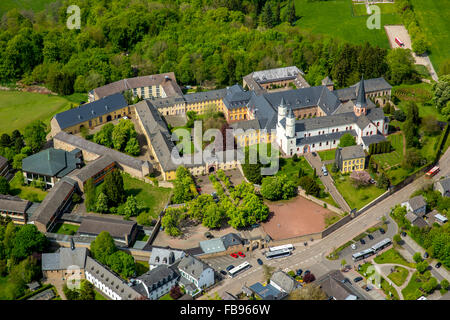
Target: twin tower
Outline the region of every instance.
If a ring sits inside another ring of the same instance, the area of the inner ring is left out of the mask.
[[[280,122],[284,119],[286,119],[285,133],[287,137],[292,138],[295,136],[295,117],[291,107],[287,108],[284,98],[282,98],[280,104],[278,108],[278,122],[281,126]]]

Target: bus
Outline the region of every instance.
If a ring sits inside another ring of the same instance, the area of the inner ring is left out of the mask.
[[[283,249],[275,251],[270,251],[266,253],[266,258],[269,259],[267,260],[280,258],[288,256],[292,254],[291,250],[284,248],[286,249]]]
[[[233,268],[234,269],[229,270],[229,274],[231,277],[235,277],[238,274],[242,272],[251,267],[251,265],[247,262],[245,262]]]
[[[392,241],[388,238],[387,238],[372,246],[371,249],[373,250],[374,254],[387,247],[387,246],[391,245]]]
[[[433,168],[429,170],[426,174],[426,177],[430,178],[435,175],[440,171],[440,168],[438,166],[434,166]]]
[[[269,250],[270,252],[277,251],[285,249],[291,250],[291,252],[294,248],[295,247],[291,244],[285,244],[287,245],[282,245],[274,247],[269,247]]]
[[[365,250],[364,250],[360,252],[353,254],[352,257],[353,261],[355,261],[355,262],[366,258],[369,257],[374,254],[374,252],[372,248],[370,248]]]
[[[404,45],[404,43],[397,37],[395,37],[395,42],[401,47],[405,46]]]

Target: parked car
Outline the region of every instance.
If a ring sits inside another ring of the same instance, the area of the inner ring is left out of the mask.
[[[307,242],[304,242],[304,246],[307,246]]]
[[[373,289],[372,288],[371,286],[367,285],[368,286],[364,286],[366,287],[364,288],[366,292],[367,292]]]
[[[263,265],[263,261],[262,260],[258,258],[257,261],[257,262],[259,265]]]
[[[234,265],[230,265],[225,269],[228,271],[229,271],[234,268]]]
[[[220,273],[223,275],[227,275],[227,272],[225,270],[221,270]]]
[[[230,256],[234,258],[238,258],[238,255],[235,253],[231,253]]]
[[[435,265],[436,268],[440,268],[442,264],[443,263],[439,262]]]
[[[304,273],[305,276],[310,273],[311,273],[310,270],[306,270]]]
[[[348,278],[344,278],[344,279],[340,281],[343,283],[347,282],[347,283],[351,284],[351,282]]]
[[[351,247],[353,250],[357,250],[355,249],[357,248],[355,243],[353,243],[352,245],[351,243]]]
[[[302,269],[298,269],[296,272],[297,277],[298,276],[301,276],[303,272],[303,270]]]
[[[403,231],[401,234],[404,238],[407,234],[406,233],[406,232]]]
[[[429,258],[429,255],[426,251],[423,256],[425,259]]]
[[[369,233],[368,237],[371,241],[372,240],[375,238],[370,234]]]
[[[360,243],[364,245],[365,244],[365,240],[364,239],[360,239]]]
[[[317,153],[316,152],[312,152],[312,154],[315,158],[317,155]]]
[[[239,251],[238,254],[239,256],[244,257],[245,257],[245,254]]]
[[[356,283],[359,282],[363,280],[363,277],[356,277],[356,279],[355,277],[353,281]]]
[[[385,230],[382,228],[379,229],[379,230],[381,234],[385,234]]]
[[[325,177],[326,176],[328,175],[328,172],[325,166],[322,167],[322,171]]]

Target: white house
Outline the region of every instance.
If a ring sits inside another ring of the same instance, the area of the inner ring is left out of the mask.
[[[187,294],[194,296],[200,292],[201,290],[209,287],[214,284],[214,270],[206,264],[192,256],[185,256],[178,265],[178,269],[181,275],[180,283],[185,289]]]

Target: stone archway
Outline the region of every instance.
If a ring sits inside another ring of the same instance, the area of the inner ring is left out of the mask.
[[[109,114],[106,118],[106,121],[109,122],[112,120],[111,114],[110,116]]]
[[[208,174],[211,174],[216,172],[216,168],[213,164],[212,166],[209,166],[208,169]]]
[[[309,145],[305,145],[303,148],[303,153],[307,153],[311,150],[310,149]]]

